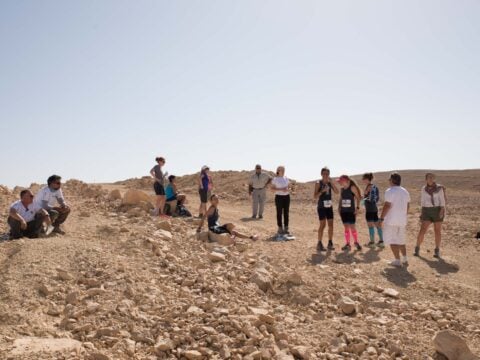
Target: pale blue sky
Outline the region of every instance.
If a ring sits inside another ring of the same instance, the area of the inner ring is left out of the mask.
[[[228,0],[164,1],[4,1],[0,3],[0,183],[10,185],[42,182],[52,173],[88,181],[111,181],[147,175],[156,155],[165,155],[169,173],[183,174],[195,172],[206,162],[213,169],[251,169],[258,161],[268,169],[285,163],[289,177],[301,180],[317,179],[321,166],[328,165],[334,174],[409,168],[480,168],[480,1],[440,1],[306,1]]]

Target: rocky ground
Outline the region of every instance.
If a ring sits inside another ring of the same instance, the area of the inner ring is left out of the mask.
[[[443,260],[433,259],[432,233],[428,235],[421,258],[411,258],[408,268],[396,269],[388,266],[390,251],[366,249],[348,254],[341,252],[341,225],[336,218],[336,251],[323,255],[315,253],[317,220],[312,199],[313,184],[300,184],[293,198],[291,227],[297,237],[296,241],[277,243],[269,241],[275,229],[274,209],[270,198],[264,221],[249,221],[250,207],[245,193],[246,173],[224,172],[214,175],[221,198],[220,209],[222,222],[235,222],[240,230],[261,235],[259,242],[239,241],[233,246],[227,236],[208,243],[206,233],[196,236],[197,220],[175,218],[163,220],[149,216],[151,190],[146,178],[93,187],[78,181],[67,181],[64,191],[73,211],[65,227],[68,235],[37,239],[0,242],[0,354],[3,359],[248,359],[445,359],[434,350],[453,346],[446,332],[438,337],[436,345],[431,339],[441,330],[450,330],[465,340],[473,353],[480,354],[480,243],[473,238],[480,225],[480,171],[439,173],[448,189],[449,205],[445,226]],[[406,185],[411,192],[414,204],[418,203],[418,189],[421,185],[421,172],[405,172]],[[196,214],[198,203],[193,177],[179,181],[190,197],[188,207]],[[408,228],[410,252],[418,229],[418,207],[413,205]],[[18,192],[1,187],[0,205],[4,215]],[[362,215],[358,225],[362,244],[368,240]],[[385,189],[384,174],[379,174],[379,185]],[[145,194],[136,193],[133,189],[143,189]],[[0,231],[7,230],[3,222]]]

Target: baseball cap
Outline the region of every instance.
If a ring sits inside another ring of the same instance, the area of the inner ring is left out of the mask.
[[[207,165],[203,165],[205,166],[202,166],[201,171],[209,170],[209,167]]]

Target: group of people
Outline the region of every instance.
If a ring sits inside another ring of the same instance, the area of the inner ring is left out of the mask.
[[[60,226],[65,222],[70,212],[70,208],[66,202],[61,187],[61,177],[57,175],[52,175],[47,180],[47,185],[34,195],[30,190],[26,189],[20,192],[20,199],[11,204],[7,221],[10,228],[10,239],[18,239],[22,237],[37,238],[43,234],[50,235],[51,233],[64,234]]]
[[[365,173],[362,178],[365,187],[363,194],[358,184],[349,175],[342,175],[335,181],[331,180],[329,168],[321,169],[321,179],[316,182],[313,195],[317,203],[317,212],[320,223],[318,228],[317,251],[321,252],[334,250],[334,224],[333,195],[339,195],[338,210],[343,225],[345,242],[341,249],[348,252],[353,246],[358,250],[362,249],[356,227],[357,217],[363,205],[370,238],[366,245],[370,247],[390,245],[394,258],[391,265],[400,266],[408,262],[406,251],[406,228],[410,203],[410,196],[407,190],[401,186],[401,175],[393,172],[389,178],[390,186],[385,192],[383,208],[379,217],[380,190],[375,183],[373,173]],[[30,190],[21,190],[20,198],[11,205],[8,218],[10,229],[10,238],[15,239],[25,236],[35,238],[43,234],[64,233],[60,227],[68,217],[70,209],[66,202],[61,189],[61,176],[53,175],[47,179],[47,184],[34,196]],[[294,189],[295,183],[285,176],[285,166],[279,166],[274,177],[262,170],[262,166],[258,164],[249,180],[248,192],[252,199],[252,219],[263,219],[268,188],[274,193],[274,200],[276,209],[277,235],[285,235],[273,239],[292,239],[289,227],[290,194]],[[441,232],[445,213],[446,199],[445,188],[435,182],[435,174],[427,173],[425,177],[426,184],[421,188],[421,224],[414,252],[414,256],[420,256],[420,249],[428,229],[433,223],[435,238],[434,256],[440,258]],[[228,233],[233,237],[257,239],[258,235],[248,235],[236,231],[233,223],[219,224],[219,197],[212,193],[213,183],[209,167],[205,165],[201,169],[198,179],[198,191],[200,199],[199,214],[200,224],[197,230],[201,231],[204,223],[208,224],[209,231],[218,234]],[[156,196],[155,214],[162,217],[177,215],[181,212],[186,201],[186,195],[179,192],[176,183],[176,177],[162,171],[166,161],[164,157],[157,157],[155,166],[149,171],[154,180],[153,186]],[[328,241],[325,247],[323,240],[324,233],[328,226]],[[375,243],[376,233],[379,239]],[[210,204],[207,210],[208,200]]]

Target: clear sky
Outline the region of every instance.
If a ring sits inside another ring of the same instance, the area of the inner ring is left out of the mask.
[[[43,182],[52,173],[91,182],[111,181],[147,175],[157,154],[167,157],[166,171],[180,175],[197,171],[205,163],[215,170],[251,169],[257,161],[269,169],[284,163],[289,177],[301,180],[317,179],[321,166],[328,165],[334,174],[381,170],[424,168],[447,169],[480,167],[480,0],[336,1],[269,0],[67,1],[40,1],[2,0],[0,4],[0,182],[9,186]]]

